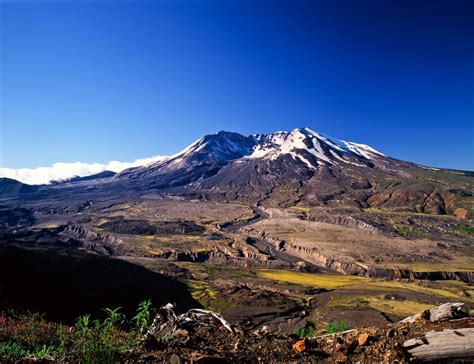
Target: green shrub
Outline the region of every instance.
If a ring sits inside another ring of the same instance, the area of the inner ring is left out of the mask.
[[[315,336],[315,327],[313,323],[309,321],[308,320],[303,328],[297,329],[294,330],[294,334],[298,335],[300,339],[309,338]]]
[[[454,230],[457,232],[469,234],[474,234],[474,227],[470,226],[459,226],[454,228]]]
[[[342,332],[347,330],[347,327],[345,323],[341,319],[337,325],[331,321],[328,325],[326,330],[328,334],[334,334],[332,333]]]
[[[397,228],[396,229],[397,233],[404,236],[419,237],[424,237],[427,235],[424,231],[411,227],[399,227]]]
[[[21,346],[14,342],[6,341],[8,342],[1,343],[0,346],[0,358],[18,359],[22,359],[27,357],[28,355],[29,357],[29,352],[24,350]]]
[[[142,334],[148,330],[150,324],[151,314],[151,308],[152,304],[151,300],[144,300],[139,303],[136,315],[132,318],[133,324],[134,322],[135,329],[138,333]]]
[[[150,300],[145,300],[139,303],[135,316],[128,322],[124,314],[120,312],[121,308],[105,309],[106,317],[103,321],[99,320],[92,320],[90,315],[82,315],[76,321],[74,327],[48,322],[40,315],[28,313],[20,315],[13,313],[5,314],[0,312],[0,358],[12,360],[31,358],[37,360],[50,359],[58,361],[68,361],[86,363],[113,363],[120,362],[125,352],[135,348],[139,345],[141,336],[149,327],[152,314],[152,304]]]

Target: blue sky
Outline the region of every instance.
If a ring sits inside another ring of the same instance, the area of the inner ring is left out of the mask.
[[[225,130],[248,133],[261,133],[307,126],[336,137],[366,143],[391,156],[433,166],[474,170],[474,2],[457,0],[355,1],[332,0],[292,1],[51,1],[0,1],[1,72],[0,117],[0,166],[12,168],[47,166],[57,162],[107,162],[112,160],[129,161],[144,157],[174,153],[204,134]]]

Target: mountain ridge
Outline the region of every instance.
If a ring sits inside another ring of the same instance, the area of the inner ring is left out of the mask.
[[[203,200],[238,201],[282,207],[300,204],[308,206],[342,206],[360,209],[373,208],[383,208],[435,214],[453,214],[460,208],[464,217],[473,215],[473,182],[471,173],[432,168],[393,158],[367,145],[333,138],[306,127],[266,134],[242,135],[238,133],[223,131],[200,138],[178,153],[138,167],[130,168],[104,178],[81,177],[79,184],[73,181],[46,186],[39,186],[25,192],[58,193],[68,190],[75,191],[82,189],[104,193],[126,194],[159,191],[170,192],[185,196],[196,196]],[[9,196],[21,195],[14,190],[8,191]]]

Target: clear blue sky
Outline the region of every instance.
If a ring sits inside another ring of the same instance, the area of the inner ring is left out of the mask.
[[[174,153],[204,134],[224,130],[246,133],[262,133],[304,126],[341,138],[366,143],[394,157],[434,166],[474,170],[474,1],[397,0],[349,1],[338,0],[286,1],[118,1],[65,1],[0,1],[1,68],[0,165],[12,168],[46,166],[55,162],[129,160],[160,154]]]

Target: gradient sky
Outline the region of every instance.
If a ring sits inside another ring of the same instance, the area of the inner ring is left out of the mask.
[[[112,160],[129,161],[149,156],[173,154],[202,135],[224,130],[246,133],[263,133],[307,126],[336,137],[368,144],[393,157],[433,166],[474,170],[474,1],[315,0],[309,1],[223,1],[51,1],[0,1],[0,86],[0,166],[14,168],[46,166],[58,162],[106,162]]]

